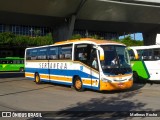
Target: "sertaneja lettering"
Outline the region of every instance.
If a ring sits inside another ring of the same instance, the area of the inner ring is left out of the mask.
[[[50,69],[52,69],[52,63],[50,63],[49,66]]]
[[[59,63],[57,63],[57,69],[59,69]]]
[[[56,69],[67,69],[67,63],[39,63],[39,67],[42,68]]]
[[[41,63],[39,64],[40,68],[47,68],[47,66],[48,68],[47,63]]]
[[[42,63],[42,68],[44,68],[44,63]]]
[[[65,63],[64,68],[65,69],[67,69],[67,63]]]
[[[42,68],[41,63],[39,63],[39,67]]]
[[[63,66],[63,63],[61,63],[60,68],[61,70]]]

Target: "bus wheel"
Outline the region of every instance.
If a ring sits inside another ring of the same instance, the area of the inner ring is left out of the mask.
[[[80,76],[79,78],[78,76],[74,78],[74,86],[75,90],[79,91],[80,92],[84,90],[84,88],[82,86],[82,82],[80,78]]]
[[[139,78],[138,74],[136,74],[138,73],[134,71],[133,74],[133,80],[134,82],[138,82]]]
[[[24,72],[24,68],[20,68],[19,72],[20,70],[20,72]]]
[[[40,84],[41,83],[39,74],[37,72],[35,75],[35,82],[36,84]]]

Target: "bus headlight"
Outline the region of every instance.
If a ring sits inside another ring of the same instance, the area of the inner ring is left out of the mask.
[[[128,80],[131,81],[133,80],[133,76]]]
[[[111,80],[104,78],[102,78],[102,82],[113,82]]]

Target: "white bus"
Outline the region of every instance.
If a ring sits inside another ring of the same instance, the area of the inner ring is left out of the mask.
[[[73,86],[77,91],[81,91],[87,88],[98,90],[116,90],[127,89],[131,87],[133,83],[132,74],[129,57],[127,50],[125,45],[111,41],[103,40],[97,40],[89,38],[84,38],[79,40],[70,40],[54,43],[56,44],[50,45],[37,47],[27,48],[25,51],[25,77],[34,80],[38,84],[42,82],[50,82],[67,85]]]
[[[139,46],[129,47],[129,51],[131,62],[132,69],[133,71],[133,75],[135,80],[160,80],[160,45],[151,45],[149,46]]]

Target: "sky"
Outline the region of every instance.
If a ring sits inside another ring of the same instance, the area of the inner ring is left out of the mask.
[[[135,33],[135,40],[141,40],[142,42],[143,38],[142,33]],[[134,34],[130,34],[132,38],[133,40],[134,38]],[[124,34],[123,36],[120,36],[119,39],[123,39],[124,38]],[[127,36],[126,34],[125,36]]]

